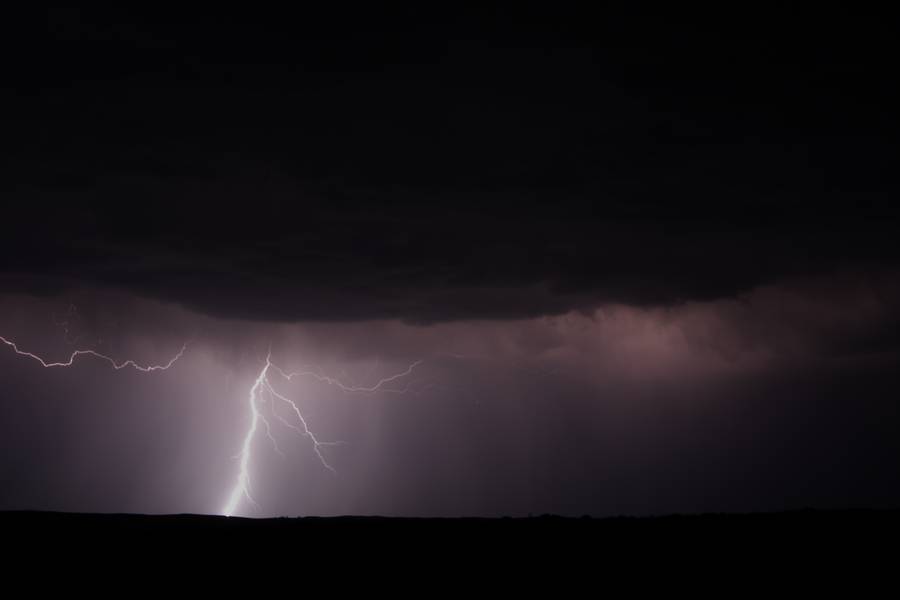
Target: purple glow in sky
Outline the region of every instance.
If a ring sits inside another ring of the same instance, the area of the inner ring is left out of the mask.
[[[890,274],[862,277],[848,273],[759,288],[736,300],[692,303],[660,310],[604,305],[593,311],[514,321],[460,321],[421,326],[392,321],[281,324],[213,319],[167,304],[107,293],[84,292],[65,298],[3,297],[5,351],[0,358],[4,389],[4,453],[16,459],[5,462],[3,508],[222,513],[255,516],[287,514],[493,515],[539,513],[592,514],[771,509],[807,505],[891,504],[894,499],[889,422],[895,406],[879,395],[858,396],[857,385],[873,391],[893,378],[882,369],[896,360],[892,349],[879,350],[878,338],[898,298],[897,280]],[[849,477],[864,467],[871,476],[851,488],[815,478],[825,468]],[[72,302],[80,315],[66,323],[75,345],[52,317]],[[100,351],[72,355],[94,339]],[[69,369],[44,369],[55,360]],[[168,369],[147,373],[154,363]]]

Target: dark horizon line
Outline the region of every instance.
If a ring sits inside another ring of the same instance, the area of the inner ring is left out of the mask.
[[[231,516],[209,513],[139,513],[117,512],[66,511],[31,509],[0,509],[0,519],[17,516],[30,516],[79,517],[113,519],[119,518],[158,519],[211,519],[223,521],[265,522],[272,521],[356,521],[364,522],[399,521],[534,521],[548,520],[561,521],[659,521],[685,519],[754,518],[800,516],[893,514],[900,517],[900,507],[870,507],[854,506],[839,508],[821,508],[808,506],[794,509],[747,511],[733,511],[678,512],[642,515],[619,514],[602,516],[586,514],[576,516],[551,513],[531,514],[520,516],[506,515],[498,516],[396,516],[351,514],[331,516],[307,515],[258,517],[246,516]]]

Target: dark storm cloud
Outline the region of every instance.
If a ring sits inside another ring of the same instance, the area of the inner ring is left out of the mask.
[[[14,100],[3,116],[2,179],[4,222],[0,283],[6,291],[48,293],[72,287],[101,285],[181,303],[208,314],[264,320],[345,320],[385,318],[426,321],[558,314],[610,302],[651,305],[731,297],[760,285],[845,267],[863,270],[897,266],[896,88],[884,71],[891,44],[882,27],[836,15],[767,15],[744,19],[676,14],[647,17],[612,8],[586,15],[521,8],[514,12],[268,15],[67,10],[22,14],[6,23],[8,55],[17,57],[2,83]]]

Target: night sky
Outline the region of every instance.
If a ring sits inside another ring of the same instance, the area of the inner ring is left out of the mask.
[[[0,509],[271,515],[377,514],[395,516],[596,515],[900,506],[900,183],[897,172],[900,126],[896,27],[883,16],[780,3],[778,11],[728,5],[728,11],[640,10],[631,3],[598,3],[589,11],[521,1],[506,9],[421,4],[415,10],[327,3],[332,8],[275,9],[9,8],[0,23],[2,109],[0,119],[0,437]],[[177,356],[169,369],[146,372],[115,364],[164,365]],[[223,509],[237,488],[235,511]]]

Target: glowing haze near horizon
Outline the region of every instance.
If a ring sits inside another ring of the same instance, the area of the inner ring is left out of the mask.
[[[81,355],[69,368],[49,369],[4,347],[0,348],[3,453],[1,509],[222,513],[227,501],[234,513],[245,516],[371,514],[416,516],[649,513],[893,505],[898,497],[893,471],[897,440],[890,434],[897,409],[888,394],[897,355],[874,344],[897,298],[896,278],[839,273],[758,288],[736,299],[653,308],[602,305],[593,310],[530,319],[455,321],[420,326],[392,320],[322,323],[269,323],[212,318],[169,304],[109,292],[83,291],[56,297],[5,295],[0,302],[0,334],[49,360],[66,360],[75,349],[91,348],[118,361],[165,365],[190,338],[188,349],[166,370],[115,369],[103,359]],[[316,447],[286,403],[273,396],[257,405],[266,423],[249,439],[248,393],[260,387],[269,351],[279,369],[316,375],[276,381],[277,393],[293,401],[318,441],[342,441]],[[235,487],[245,438],[253,452],[246,457],[253,502]],[[378,385],[398,374],[397,386]]]

